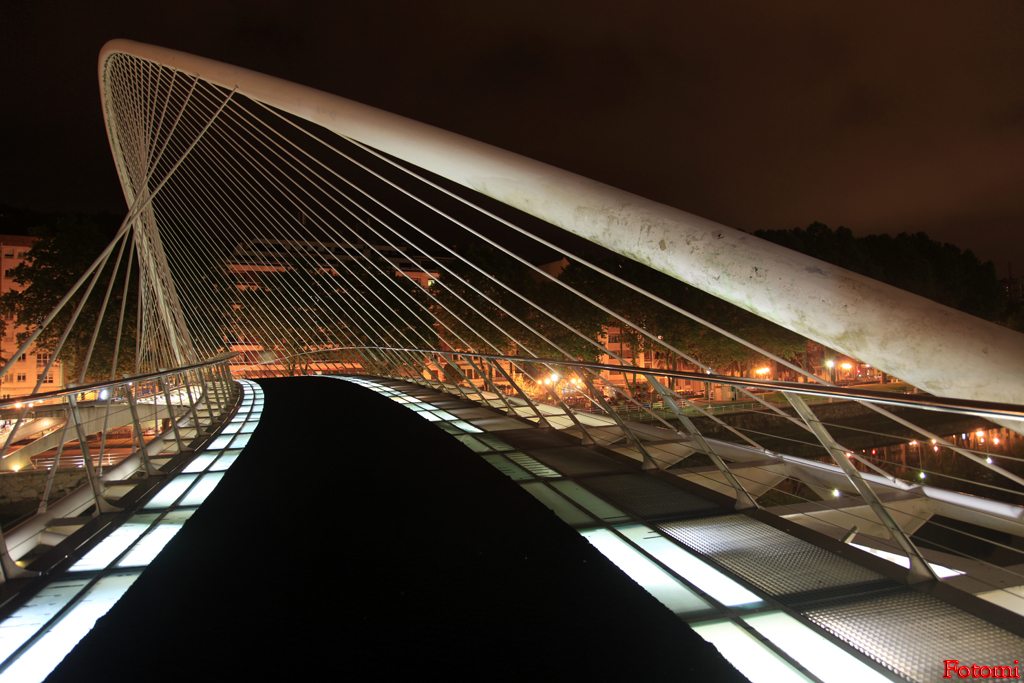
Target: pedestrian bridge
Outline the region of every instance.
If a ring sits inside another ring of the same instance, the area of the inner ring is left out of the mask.
[[[467,139],[277,79],[162,48],[115,40],[100,55],[100,78],[111,148],[130,209],[119,233],[16,355],[48,340],[78,368],[75,386],[31,396],[60,427],[24,453],[79,448],[84,486],[62,500],[51,500],[53,467],[35,515],[3,532],[4,607],[0,615],[0,679],[23,680],[75,676],[114,665],[151,674],[154,634],[169,652],[194,652],[159,669],[180,678],[193,661],[224,675],[249,666],[312,667],[347,632],[353,659],[396,673],[500,667],[519,676],[584,676],[675,680],[681,671],[756,681],[937,680],[952,666],[1014,667],[1024,633],[1022,338],[1016,333],[682,212]],[[837,385],[809,371],[807,341],[905,380],[912,393]],[[134,451],[113,468],[102,466],[107,433],[129,426]],[[4,470],[22,462],[11,432],[0,455]],[[137,309],[136,348],[122,348],[119,341]],[[735,392],[749,421],[721,414]],[[30,408],[0,405],[24,421]],[[339,625],[323,626],[325,605]],[[149,439],[146,420],[161,422]]]

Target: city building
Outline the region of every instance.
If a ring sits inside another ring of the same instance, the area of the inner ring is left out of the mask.
[[[50,353],[32,348],[19,356],[13,366],[0,381],[0,396],[14,398],[31,395],[41,378],[40,392],[63,389],[65,385],[62,365],[59,361],[54,364],[49,372],[42,376],[42,372],[50,361]],[[29,251],[37,238],[29,236],[9,235],[0,235],[0,251],[2,275],[0,279],[0,294],[21,290],[25,287],[14,282],[12,275],[15,267],[25,262]],[[16,354],[20,346],[16,335],[25,331],[25,327],[15,326],[14,316],[7,316],[5,320],[3,335],[0,339],[0,356],[5,362]]]
[[[227,262],[228,277],[239,292],[255,292],[266,285],[267,278],[291,270],[314,270],[335,275],[341,280],[367,278],[381,275],[374,267],[367,268],[366,264],[373,261],[379,269],[384,262],[394,276],[410,278],[424,289],[431,287],[439,274],[429,268],[431,264],[453,261],[451,257],[424,254],[406,246],[393,247],[388,245],[354,241],[346,242],[329,242],[260,238],[238,242]],[[231,367],[258,366],[267,371],[279,371],[281,365],[287,365],[287,360],[281,357],[299,351],[310,352],[318,349],[307,345],[302,349],[269,349],[249,332],[243,316],[237,315],[226,335],[226,344],[230,351],[241,354]],[[242,304],[236,303],[236,313]]]

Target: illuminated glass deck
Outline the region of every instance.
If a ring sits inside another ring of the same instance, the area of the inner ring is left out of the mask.
[[[0,623],[0,683],[31,683],[43,680],[124,594],[210,494],[248,441],[262,414],[264,393],[255,382],[240,379],[243,395],[238,411],[207,449],[161,488],[138,512],[114,530],[63,573],[49,582],[21,607]]]
[[[753,682],[784,681],[838,683],[845,681],[885,681],[892,680],[820,632],[777,607],[777,603],[719,570],[656,529],[641,523],[585,486],[586,479],[569,478],[501,439],[501,430],[525,425],[498,423],[498,429],[487,430],[487,419],[459,418],[455,408],[442,409],[411,393],[419,388],[393,381],[348,377],[337,377],[369,389],[398,402],[454,436],[554,512],[641,586],[711,643]],[[453,400],[439,394],[435,402]]]

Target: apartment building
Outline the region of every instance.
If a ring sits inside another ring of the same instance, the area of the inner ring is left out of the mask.
[[[0,381],[0,396],[7,398],[16,398],[32,394],[34,389],[50,359],[50,353],[31,348],[16,359],[12,367]],[[26,260],[27,254],[37,238],[29,236],[0,235],[0,275],[0,294],[23,289],[22,285],[15,284],[11,276],[12,270]],[[24,331],[24,327],[16,327],[13,316],[5,319],[5,329],[0,340],[0,355],[4,362],[14,357],[20,347],[17,338],[18,333]],[[63,367],[58,361],[43,378],[39,391],[43,392],[64,389]]]
[[[431,286],[438,275],[429,269],[429,263],[453,261],[451,257],[434,255],[430,257],[410,247],[393,247],[388,245],[365,242],[328,242],[258,238],[238,242],[226,263],[229,279],[239,291],[260,289],[265,276],[292,268],[314,270],[344,278],[372,278],[367,272],[379,277],[381,267],[391,270],[396,277],[409,277],[425,289]],[[245,323],[233,324],[227,332],[226,345],[230,350],[241,354],[232,366],[233,371],[246,372],[246,366],[263,366],[275,371],[280,370],[280,350],[268,350],[261,345],[256,335],[250,334]],[[367,268],[366,263],[376,261],[376,267]],[[307,344],[306,351],[315,350]]]

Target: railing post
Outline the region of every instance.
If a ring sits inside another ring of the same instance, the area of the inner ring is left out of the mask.
[[[467,385],[467,392],[464,392],[466,398],[470,400],[468,394],[473,393],[477,394],[480,398],[480,401],[484,401],[482,390],[474,384],[474,382],[467,376],[465,372],[457,362],[455,361],[454,366],[465,381]],[[469,360],[467,354],[458,354],[463,358]],[[471,365],[473,365],[471,361],[469,361]],[[475,371],[479,373],[479,369]]]
[[[229,400],[233,402],[234,397],[236,393],[236,385],[231,376],[227,365],[227,361],[226,361],[217,365],[219,369],[225,385]]]
[[[462,397],[467,400],[472,401],[472,400],[459,384],[458,379],[454,376],[442,365],[441,370]],[[462,372],[455,361],[455,353],[447,352],[439,352],[439,354],[446,358],[452,358],[445,364],[450,367],[454,367],[468,384],[469,381]]]
[[[533,401],[528,398],[522,390],[505,369],[501,367],[500,363],[495,362],[494,366],[498,369],[499,373],[507,380],[512,388],[516,391],[518,395],[534,413],[538,419],[538,426],[546,428],[550,428],[551,426],[547,419],[539,410]],[[585,438],[590,439],[588,433]],[[594,443],[591,439],[588,443]]]
[[[103,470],[103,457],[106,446],[107,435],[112,398],[112,392],[108,389],[108,395],[105,401],[104,422],[103,428],[101,432],[101,436],[99,450],[99,461],[97,469],[98,476],[102,476]]]
[[[202,368],[199,370],[207,370],[207,374],[209,386],[208,395],[210,395],[216,403],[218,416],[224,412],[223,403],[221,399],[220,393],[215,380],[215,377],[212,370],[208,368]]]
[[[118,511],[102,495],[101,486],[92,463],[86,436],[75,396],[71,393],[69,400],[71,412],[82,453],[87,474],[93,493],[96,506],[96,515],[103,513]]]
[[[191,394],[192,381],[191,377],[191,373],[186,371],[186,372],[181,373],[184,381],[185,393],[189,405],[189,409],[196,431],[196,436],[203,434],[201,427],[195,401]]]
[[[918,549],[891,516],[859,471],[850,463],[843,450],[834,440],[807,405],[800,395],[783,392],[798,414],[810,428],[876,515],[889,532],[893,539],[908,556],[910,563],[908,575],[908,583],[918,583],[939,578],[929,564],[923,557]]]
[[[757,508],[757,504],[753,497],[747,492],[738,479],[699,431],[694,423],[684,414],[672,395],[669,389],[656,379],[653,374],[644,373],[643,375],[661,396],[664,403],[669,406],[679,421],[695,440],[700,448],[705,452],[726,479],[733,487],[736,493],[736,502],[735,506],[737,510]]]
[[[68,428],[71,422],[70,417],[70,408],[69,408],[67,417],[61,431],[60,439],[54,461],[51,467],[38,508],[39,513],[47,512],[48,504],[48,500],[59,465],[65,442],[66,434]]]
[[[480,368],[473,360],[471,356],[466,356],[467,360],[476,372],[481,375],[485,383],[495,394],[498,398],[505,406],[508,414],[514,415],[516,414],[504,394],[497,389],[490,377],[486,373],[482,372]]]
[[[205,377],[200,367],[194,370],[200,389],[200,400],[206,408],[211,425],[215,422],[215,418],[212,407],[212,401],[210,397],[210,391],[206,383]],[[197,428],[202,429],[197,423]]]
[[[564,413],[574,424],[580,430],[582,443],[588,445],[596,443],[595,441],[578,418],[575,413],[564,401],[555,389],[554,385],[550,386],[545,385],[545,389],[552,397]],[[546,363],[545,368],[554,374],[554,370]]]
[[[178,418],[174,413],[171,401],[171,395],[164,375],[158,380],[164,397],[166,402],[168,414],[170,418],[175,439],[178,448],[178,452],[181,453],[187,450],[182,440],[178,424]]]
[[[158,469],[154,467],[149,459],[143,431],[138,412],[132,384],[131,383],[125,386],[127,398],[133,422],[133,430],[137,437],[139,451],[145,473],[149,476],[153,476],[162,474]],[[126,374],[122,376],[126,379],[130,376]]]

